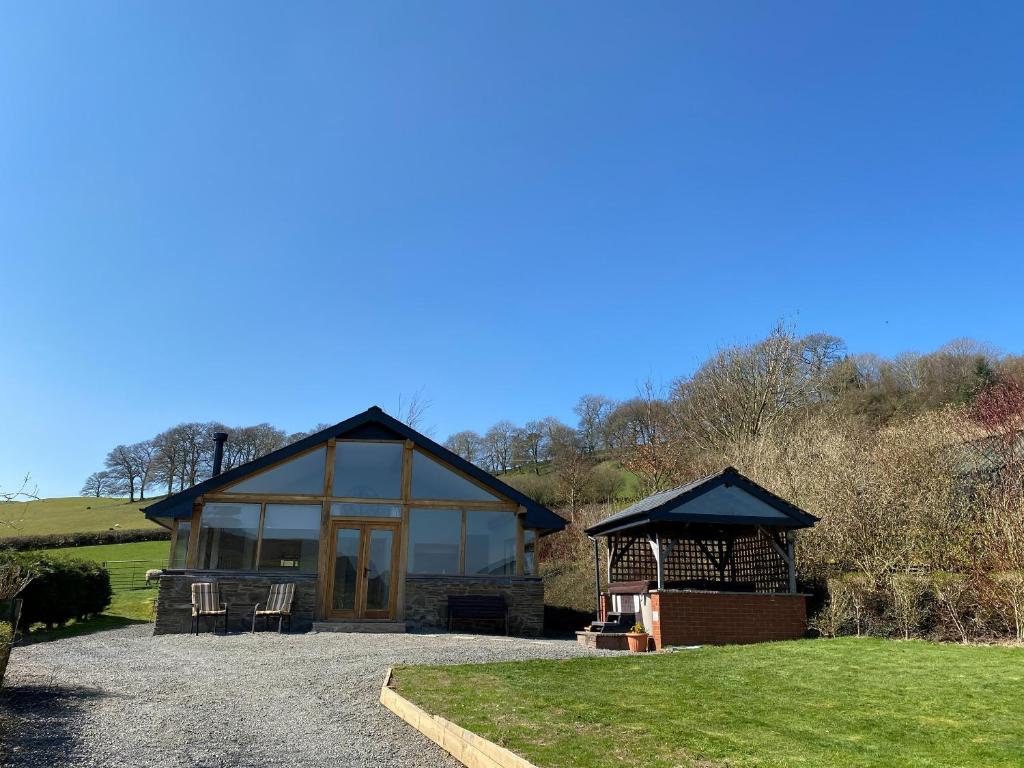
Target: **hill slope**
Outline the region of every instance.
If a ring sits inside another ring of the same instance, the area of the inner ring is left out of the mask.
[[[70,497],[0,504],[0,524],[0,535],[0,539],[13,536],[40,534],[103,531],[116,526],[125,529],[139,529],[160,528],[157,524],[145,519],[139,508],[152,503],[152,500],[129,502],[122,498]]]

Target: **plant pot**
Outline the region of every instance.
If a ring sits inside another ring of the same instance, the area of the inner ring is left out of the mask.
[[[648,641],[649,635],[646,633],[626,633],[627,641],[630,652],[638,653],[647,651],[648,647]]]

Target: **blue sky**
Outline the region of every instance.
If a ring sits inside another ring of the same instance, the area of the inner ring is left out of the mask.
[[[290,431],[344,418],[374,403],[394,411],[400,393],[426,391],[434,434],[553,414],[569,421],[576,397],[591,390],[626,399],[646,376],[664,382],[691,371],[715,346],[764,336],[777,319],[843,336],[852,351],[930,350],[952,337],[973,336],[1019,354],[1024,330],[1019,304],[1024,238],[1024,55],[1021,4],[763,2],[649,3],[64,3],[5,3],[0,12],[0,484],[9,488],[30,471],[43,496],[72,495],[115,443],[139,440],[181,420],[270,421]]]

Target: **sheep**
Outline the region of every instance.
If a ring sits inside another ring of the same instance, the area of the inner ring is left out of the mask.
[[[149,586],[152,580],[158,580],[164,571],[158,567],[153,569],[148,569],[145,575],[146,585]]]

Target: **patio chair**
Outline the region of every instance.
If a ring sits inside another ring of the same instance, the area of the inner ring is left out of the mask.
[[[228,616],[228,605],[219,600],[219,595],[216,582],[196,582],[191,585],[192,603],[192,620],[194,633],[198,636],[201,617],[212,617],[211,632],[216,632],[217,618],[222,616],[224,624],[224,633],[227,634]]]
[[[268,600],[261,610],[261,604],[256,604],[253,616],[252,632],[256,631],[257,618],[262,617],[265,622],[265,629],[269,629],[269,620],[274,617],[278,617],[278,632],[282,632],[283,622],[287,619],[289,632],[292,626],[291,607],[293,600],[295,587],[295,583],[279,583],[271,585]]]

